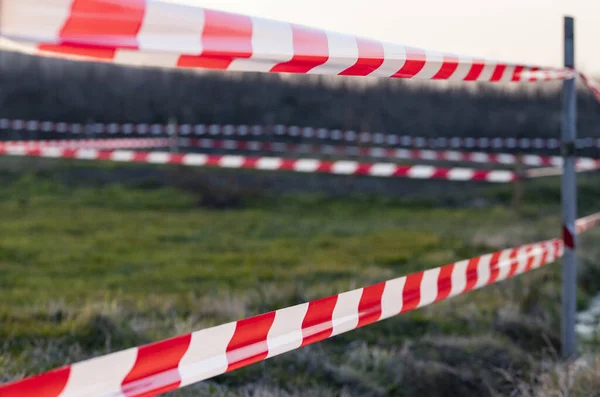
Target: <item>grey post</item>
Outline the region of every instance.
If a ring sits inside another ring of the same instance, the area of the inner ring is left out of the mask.
[[[563,236],[565,248],[562,270],[562,353],[563,359],[572,359],[576,354],[575,327],[576,306],[577,274],[577,264],[576,251],[577,235],[575,227],[577,208],[577,200],[575,158],[576,127],[577,117],[576,76],[563,82],[563,110],[562,143],[563,168],[562,183],[562,202]],[[564,59],[566,68],[574,68],[575,64],[574,25],[574,19],[570,17],[564,17]]]

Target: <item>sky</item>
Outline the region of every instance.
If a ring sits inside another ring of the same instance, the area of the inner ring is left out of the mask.
[[[600,0],[367,0],[167,0],[173,2],[192,4],[209,8],[287,21],[406,45],[483,57],[511,62],[533,64],[543,66],[561,66],[563,61],[563,15],[570,15],[576,19],[576,67],[584,72],[600,76]]]

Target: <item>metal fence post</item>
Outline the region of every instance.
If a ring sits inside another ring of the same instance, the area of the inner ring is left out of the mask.
[[[575,223],[577,208],[577,199],[575,161],[576,124],[577,120],[576,101],[576,77],[564,80],[563,87],[562,152],[563,159],[562,196],[563,237],[565,249],[563,260],[562,273],[562,325],[561,329],[562,345],[562,355],[564,359],[569,359],[576,355],[575,327],[577,282],[576,278],[577,266],[576,250],[577,234],[575,228]],[[566,68],[574,69],[575,63],[574,55],[575,51],[574,38],[574,19],[570,17],[564,17],[564,63]]]

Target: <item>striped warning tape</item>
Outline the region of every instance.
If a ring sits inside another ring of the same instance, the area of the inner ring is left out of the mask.
[[[600,213],[596,213],[583,218],[577,220],[576,225],[577,233],[582,233],[590,229],[595,226],[599,221],[600,223]]]
[[[529,169],[525,171],[525,177],[530,178],[546,177],[551,176],[555,176],[562,175],[563,171],[562,167],[544,167],[542,168]],[[584,159],[577,162],[576,165],[576,172],[579,173],[593,171],[600,169],[600,160],[588,159]]]
[[[191,166],[204,166],[226,168],[291,171],[303,173],[320,173],[344,175],[358,175],[378,177],[397,177],[415,179],[439,179],[457,181],[482,181],[496,183],[506,183],[515,181],[517,177],[514,172],[503,170],[481,170],[466,168],[442,168],[425,165],[406,166],[389,163],[370,163],[350,161],[329,161],[307,158],[294,159],[274,157],[254,157],[235,155],[213,155],[189,153],[185,154],[162,152],[149,152],[118,150],[111,151],[105,150],[55,147],[42,147],[36,148],[20,147],[9,150],[0,146],[0,155],[25,156],[55,158],[68,158],[86,160],[107,160],[112,161],[163,164],[177,164]]]
[[[206,138],[179,138],[180,146],[216,149],[277,152],[286,153],[313,153],[328,155],[356,157],[358,156],[399,160],[414,160],[481,163],[487,164],[510,165],[521,164],[532,167],[562,167],[563,161],[562,157],[556,156],[546,156],[527,154],[521,156],[508,153],[493,153],[425,150],[382,147],[349,146],[314,144],[299,144],[284,142],[234,140],[221,140]],[[600,163],[597,159],[581,157],[576,160],[580,169],[590,170],[597,168]]]
[[[96,0],[92,2],[83,0],[56,0],[49,4],[40,4],[39,0],[2,0],[2,30],[0,36],[14,49],[40,55],[93,59],[113,63],[174,68],[197,68],[235,71],[334,75],[462,81],[507,82],[533,82],[573,78],[575,74],[572,70],[507,63],[383,42],[289,23],[218,11],[195,6],[155,1]]]
[[[96,139],[74,140],[10,141],[0,141],[0,154],[17,155],[34,155],[25,153],[44,148],[85,149],[98,149],[102,150],[154,148],[174,146],[177,142],[179,146],[195,148],[284,153],[333,155],[354,157],[359,156],[397,160],[414,160],[481,163],[487,164],[514,165],[520,163],[526,166],[535,167],[552,166],[542,168],[526,170],[524,176],[528,178],[532,178],[561,175],[562,158],[555,156],[526,155],[520,156],[506,153],[492,154],[480,152],[470,152],[394,149],[382,147],[363,147],[305,144],[295,144],[283,142],[271,142],[182,138],[178,140],[171,138],[132,138],[130,139]],[[578,158],[577,163],[577,172],[583,172],[597,170],[600,166],[600,160],[589,158]],[[161,156],[148,154],[148,162],[158,161],[153,159]],[[55,153],[46,151],[47,155],[39,154],[43,157],[54,157]],[[456,175],[456,170],[448,175]]]
[[[146,148],[169,147],[174,141],[167,138],[126,138],[124,139],[91,139],[69,140],[55,140],[15,141],[0,141],[0,149],[7,151],[18,151],[24,149],[32,149],[46,147],[79,148],[112,149],[139,148]]]
[[[104,396],[151,397],[220,375],[313,343],[413,310],[537,269],[558,259],[563,255],[564,245],[561,239],[553,239],[505,250],[458,262],[314,301],[191,333],[155,343],[118,352],[63,367],[47,373],[0,386],[0,397],[97,397]],[[587,230],[600,220],[600,213],[577,221],[578,232]]]
[[[421,147],[465,149],[559,149],[561,140],[550,138],[477,137],[436,137],[432,138],[384,133],[358,132],[347,130],[279,125],[270,126],[252,125],[185,124],[111,123],[73,123],[0,118],[0,130],[67,133],[74,134],[151,134],[156,135],[169,134],[205,136],[209,135],[232,136],[282,136],[312,139],[323,139],[359,143],[409,147]],[[600,148],[600,138],[587,137],[578,139],[576,144],[578,148]]]
[[[435,80],[495,82],[499,83],[549,81],[571,79],[579,75],[600,102],[600,84],[573,70],[508,63],[390,43],[278,21],[218,11],[195,6],[160,2],[147,2],[120,4],[118,0],[96,0],[93,12],[82,0],[61,0],[41,7],[37,0],[1,0],[3,11],[3,28],[0,32],[0,48],[36,55],[79,60],[93,60],[140,66],[152,66],[175,68],[196,68],[251,72],[290,73]],[[81,34],[81,26],[87,26],[85,34]]]

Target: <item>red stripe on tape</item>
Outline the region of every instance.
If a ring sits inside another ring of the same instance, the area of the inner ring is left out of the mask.
[[[206,165],[208,166],[212,166],[219,167],[221,163],[220,163],[222,156],[212,155],[208,155],[207,158]]]
[[[333,170],[333,162],[329,161],[319,161],[319,165],[316,171],[316,172],[327,173],[331,173]]]
[[[534,82],[538,80],[538,77],[536,75],[532,74],[529,79],[530,82]],[[537,72],[541,69],[538,67],[534,67],[530,69],[530,72],[535,73],[533,72]]]
[[[410,166],[405,166],[399,165],[401,166],[396,166],[396,168],[393,174],[395,176],[408,176],[410,171],[412,167]]]
[[[438,277],[438,284],[437,282],[438,292],[435,301],[439,301],[443,300],[447,298],[451,292],[452,288],[452,275],[454,271],[455,265],[451,264],[440,268],[440,273]]]
[[[472,179],[480,181],[487,180],[488,174],[489,176],[489,171],[481,170],[475,170],[472,176]]]
[[[524,66],[516,66],[514,71],[513,74],[511,81],[516,82],[521,81],[521,73],[523,72],[524,68]]]
[[[452,56],[445,56],[443,63],[440,69],[432,78],[434,80],[446,80],[450,78],[454,73],[458,69],[459,61],[458,57]]]
[[[541,260],[541,264],[543,265],[544,264],[548,261],[548,257],[549,253],[546,246],[545,244]]]
[[[185,154],[177,153],[175,153],[170,155],[171,161],[169,161],[173,164],[183,164],[185,156]]]
[[[272,68],[270,72],[283,73],[307,73],[312,69],[327,62],[329,58],[329,49],[327,36],[325,32],[305,27],[299,25],[291,24],[292,30],[294,55],[291,61],[280,63]]]
[[[473,81],[477,80],[483,71],[485,65],[484,61],[481,61],[477,60],[479,61],[474,61],[467,75],[464,79],[466,81]]]
[[[382,312],[381,300],[385,289],[386,283],[384,282],[363,289],[358,309],[359,317],[357,328],[370,324],[379,320]]]
[[[501,81],[502,78],[506,69],[507,69],[507,65],[503,64],[498,64],[495,68],[491,78],[490,79],[491,82],[496,82]]]
[[[133,153],[133,157],[131,161],[136,162],[140,162],[145,163],[143,162],[148,162],[149,157],[150,153],[146,152],[131,152]]]
[[[531,254],[532,253],[536,247],[533,245],[529,247],[528,246],[527,253],[528,257],[525,269],[524,271],[526,272],[531,271],[535,262],[536,256]],[[543,261],[544,257],[542,257]]]
[[[396,78],[412,78],[424,68],[426,63],[426,52],[420,49],[411,47],[406,47],[406,59],[405,63],[400,70],[399,70],[391,77]]]
[[[138,49],[137,36],[142,23],[145,11],[145,0],[131,0],[126,3],[120,2],[110,2],[99,0],[73,0],[70,13],[59,33],[59,45],[48,44],[39,46],[40,50],[85,56],[111,60],[114,56],[117,48]]]
[[[227,69],[235,59],[242,59],[251,57],[252,53],[252,34],[253,28],[251,18],[246,16],[211,10],[204,10],[205,20],[204,29],[202,35],[202,45],[203,50],[202,54],[198,56],[190,55],[183,55],[179,57],[177,65],[181,67],[192,68],[197,67],[201,68],[220,69]]]
[[[513,249],[510,255],[509,256],[510,266],[509,271],[506,278],[510,278],[514,276],[515,273],[518,268],[519,263],[518,259],[517,259],[521,249],[522,249],[520,246],[519,248]]]
[[[558,239],[554,240],[554,246],[556,255],[559,256],[559,254],[558,254],[563,247],[564,249],[564,245],[562,241]]]
[[[370,164],[359,163],[354,174],[361,175],[370,175],[370,174],[372,170],[373,166],[374,165]]]
[[[433,175],[432,174],[432,178],[439,179],[448,179],[450,170],[448,169],[436,168]]]
[[[80,150],[76,149],[67,148],[62,150],[62,153],[60,157],[67,158],[75,158],[77,154]],[[27,153],[32,156],[39,156],[40,154],[40,149],[35,149],[37,150],[32,150],[31,152]],[[113,152],[108,152],[111,153]]]
[[[17,381],[4,385],[0,385],[0,397],[58,397],[64,389],[69,379],[70,371],[70,367],[64,367],[37,376],[31,377],[21,381]]]
[[[130,397],[146,397],[155,396],[178,388],[181,381],[178,370],[178,364],[190,345],[192,335],[188,334],[161,342],[148,345],[138,348],[137,358],[133,367],[122,383],[122,391],[125,396]],[[153,359],[160,356],[159,360]]]
[[[488,283],[489,284],[495,283],[499,275],[500,270],[499,265],[501,256],[503,251],[499,251],[492,254],[492,256],[490,260],[490,277]]]
[[[334,309],[338,300],[338,296],[337,295],[311,302],[309,304],[307,312],[302,323],[302,331],[303,337],[302,346],[304,346],[327,338],[331,335],[333,330],[332,319]]]
[[[407,276],[403,291],[403,303],[401,313],[413,310],[417,308],[420,302],[421,296],[421,283],[425,272],[420,272]]]
[[[287,159],[281,159],[281,162],[279,168],[280,170],[293,171],[295,170],[295,166],[297,162],[298,161],[294,159],[290,159],[286,158]]]
[[[242,168],[257,168],[258,163],[260,160],[260,158],[244,158],[243,165],[242,163]]]
[[[276,312],[272,312],[238,321],[237,320],[235,332],[228,345],[226,350],[228,365],[227,372],[240,368],[265,359],[268,355],[268,348],[267,339],[268,333],[275,319]]]
[[[478,267],[480,259],[478,256],[478,258],[474,258],[470,260],[467,266],[466,271],[466,284],[465,288],[463,292],[467,292],[473,289],[477,283],[478,279]]]
[[[366,76],[379,68],[384,63],[384,51],[383,46],[380,42],[361,38],[357,38],[356,40],[358,48],[358,61],[352,66],[340,73],[339,75]]]
[[[98,151],[97,156],[98,154],[98,160],[112,160],[112,156],[113,152],[109,151]]]

